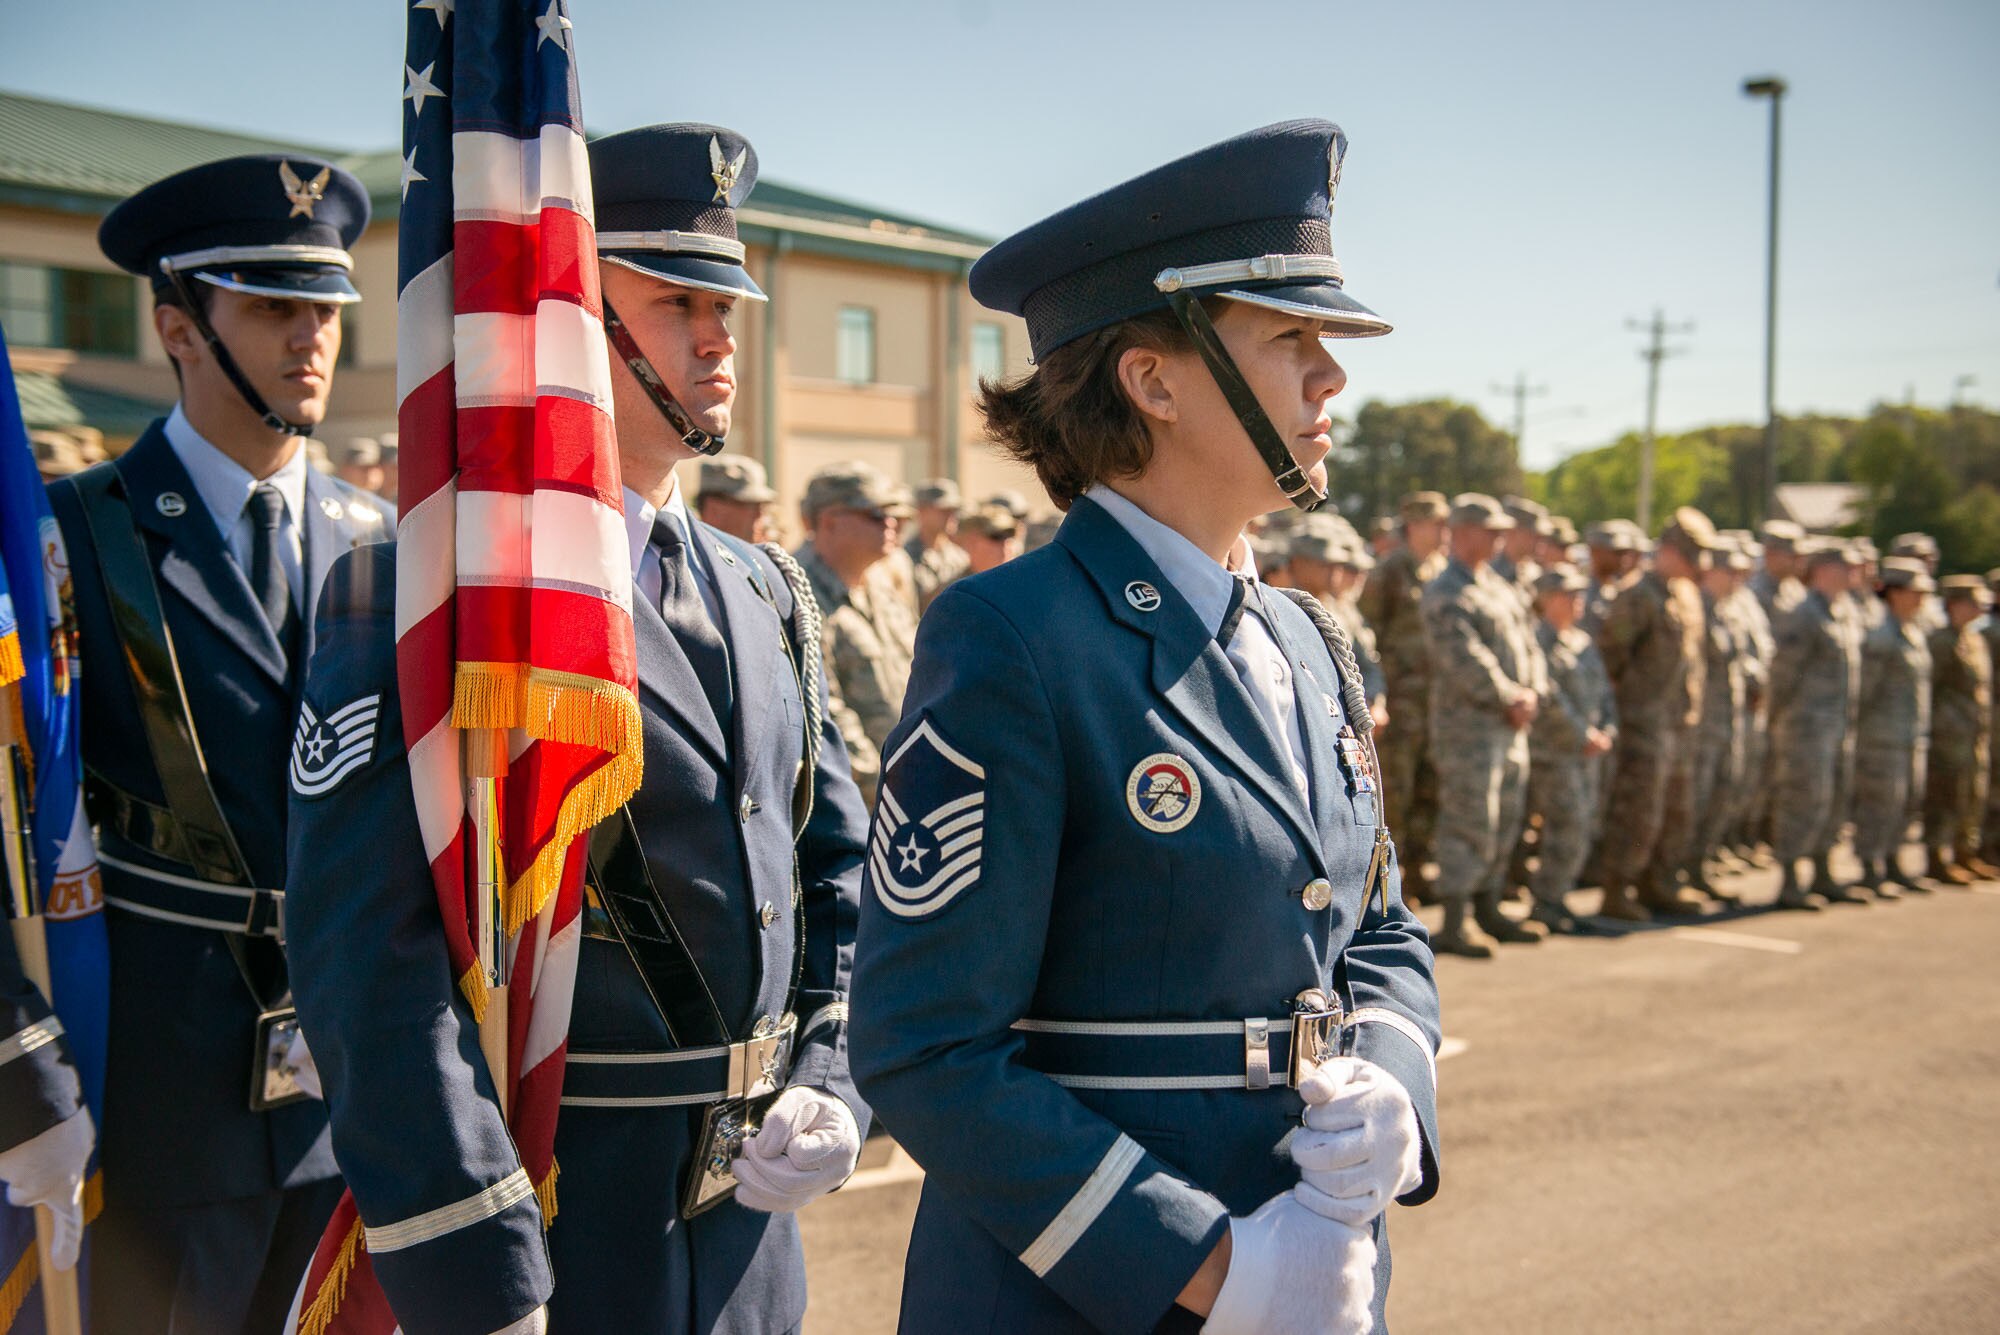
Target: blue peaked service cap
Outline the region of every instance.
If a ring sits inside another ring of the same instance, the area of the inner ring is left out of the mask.
[[[1345,135],[1332,122],[1308,119],[1274,124],[1202,149],[1062,210],[998,243],[974,264],[970,274],[971,292],[985,307],[1025,317],[1037,359],[1079,337],[1127,319],[1166,308],[1171,289],[1247,302],[1324,321],[1328,336],[1361,337],[1389,333],[1390,324],[1345,293],[1340,265],[1332,253],[1331,212],[1346,146]]]
[[[370,199],[358,179],[342,168],[309,155],[250,155],[219,160],[181,171],[149,185],[116,206],[99,227],[99,244],[105,255],[124,270],[151,280],[157,292],[169,287],[174,273],[196,277],[217,287],[261,295],[343,304],[361,300],[351,281],[350,249],[370,221]]]
[[[703,124],[666,124],[638,128],[597,139],[588,145],[598,251],[604,259],[680,285],[761,300],[767,299],[744,267],[745,248],[738,238],[735,211],[753,190],[757,174],[757,154],[744,137],[726,128]]]

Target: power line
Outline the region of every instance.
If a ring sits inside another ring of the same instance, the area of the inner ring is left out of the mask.
[[[1686,348],[1667,349],[1665,342],[1667,335],[1693,332],[1693,322],[1669,326],[1661,310],[1657,307],[1649,323],[1627,319],[1627,328],[1650,334],[1650,343],[1638,354],[1648,365],[1647,403],[1634,517],[1642,529],[1649,534],[1653,499],[1657,406],[1661,364],[1666,357],[1685,354]]]

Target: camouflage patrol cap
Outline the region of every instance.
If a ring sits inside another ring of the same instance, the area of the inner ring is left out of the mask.
[[[1002,489],[991,494],[982,501],[982,506],[998,505],[1009,511],[1017,521],[1025,521],[1029,514],[1029,504],[1025,496],[1020,491],[1012,489]]]
[[[1693,506],[1683,506],[1676,509],[1660,536],[1660,543],[1673,545],[1685,553],[1690,555],[1716,550],[1718,546],[1718,538],[1713,524],[1703,512]]]
[[[1855,555],[1856,563],[1861,564],[1879,561],[1881,554],[1871,539],[1861,535],[1850,540],[1850,545]]]
[[[1404,521],[1446,520],[1449,514],[1450,504],[1441,492],[1425,490],[1405,494],[1400,503],[1399,512]]]
[[[1989,587],[1994,590],[1996,594],[2000,594],[2000,567],[1987,571],[1986,577]]]
[[[1397,532],[1398,520],[1391,516],[1382,516],[1375,519],[1370,526],[1370,534],[1374,537],[1392,536]]]
[[[1592,522],[1585,529],[1582,537],[1589,546],[1613,551],[1630,550],[1630,537],[1616,520]]]
[[[742,455],[724,454],[703,460],[699,468],[696,492],[697,504],[702,498],[711,497],[733,500],[749,504],[760,504],[776,500],[777,493],[769,487],[766,471],[761,463]]]
[[[1913,557],[1891,556],[1883,559],[1877,578],[1877,586],[1879,590],[1906,589],[1921,593],[1934,593],[1936,586],[1923,559]]]
[[[1798,543],[1795,549],[1806,561],[1809,570],[1828,564],[1858,564],[1848,544],[1843,540],[1827,538],[1815,535],[1810,535]]]
[[[1947,602],[1970,600],[1982,608],[1992,607],[1993,595],[1985,580],[1980,575],[1960,574],[1947,576],[1938,581],[1939,592]]]
[[[996,540],[1010,539],[1019,531],[1020,525],[1011,511],[1000,505],[984,504],[961,515],[958,532]]]
[[[1804,546],[1807,535],[1804,529],[1796,523],[1784,520],[1771,520],[1764,524],[1762,530],[1762,540],[1767,550],[1804,554]]]
[[[1572,520],[1565,516],[1556,515],[1550,518],[1550,536],[1566,547],[1575,545],[1579,540],[1579,534]]]
[[[34,430],[29,435],[37,469],[44,479],[69,476],[84,470],[90,462],[81,446],[64,431]]]
[[[1908,532],[1896,536],[1891,542],[1890,555],[1935,560],[1939,555],[1939,547],[1934,537],[1924,532]]]
[[[346,467],[372,467],[382,464],[382,450],[379,440],[373,437],[359,436],[350,438],[328,451],[336,464]]]
[[[1448,517],[1449,524],[1454,527],[1477,526],[1494,531],[1512,530],[1517,523],[1506,511],[1498,500],[1488,494],[1468,492],[1453,497]]]
[[[923,508],[938,508],[950,510],[962,509],[962,494],[958,483],[950,478],[941,477],[923,480],[914,488],[914,505]]]
[[[1542,536],[1547,536],[1552,532],[1549,513],[1545,506],[1528,498],[1517,496],[1507,496],[1501,503],[1509,517],[1513,519],[1516,527],[1529,529]]]
[[[909,492],[880,469],[863,461],[856,460],[826,466],[811,475],[800,503],[801,513],[809,524],[825,511],[840,508],[875,515],[907,516],[911,511]]]
[[[1282,553],[1285,559],[1301,559],[1363,570],[1373,569],[1374,559],[1356,538],[1322,528],[1311,528],[1294,535]]]
[[[1534,583],[1534,588],[1537,598],[1559,593],[1570,594],[1587,592],[1590,587],[1590,580],[1573,566],[1564,564],[1551,567],[1538,576]]]

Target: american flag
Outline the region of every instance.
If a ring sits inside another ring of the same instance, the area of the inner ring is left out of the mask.
[[[578,947],[584,831],[623,802],[639,783],[640,749],[630,575],[597,271],[589,175],[569,18],[563,0],[414,0],[407,17],[398,319],[398,380],[401,486],[397,591],[398,678],[415,803],[458,982],[476,1016],[495,1015],[469,909],[474,840],[465,749],[472,730],[506,730],[509,758],[501,788],[506,920],[514,965],[506,990],[506,1100],[515,1143],[548,1220],[555,1212],[553,1145]],[[396,1326],[369,1267],[352,1196],[338,1208],[307,1275],[294,1322],[298,1331],[385,1334]]]

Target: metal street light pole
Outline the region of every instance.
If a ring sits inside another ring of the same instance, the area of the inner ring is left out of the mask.
[[[1746,80],[1742,92],[1753,98],[1768,98],[1771,104],[1766,309],[1765,367],[1764,514],[1767,519],[1776,511],[1775,493],[1778,482],[1778,427],[1775,405],[1776,328],[1781,106],[1788,84],[1776,75]]]

